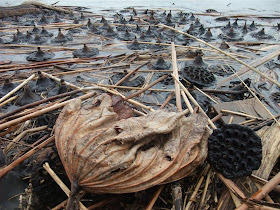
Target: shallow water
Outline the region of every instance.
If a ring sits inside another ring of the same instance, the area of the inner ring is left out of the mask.
[[[69,6],[81,6],[88,7],[90,11],[96,12],[97,15],[99,10],[119,10],[128,7],[134,7],[140,9],[154,9],[161,8],[169,10],[170,9],[178,10],[179,9],[188,12],[200,13],[205,12],[206,9],[214,9],[221,13],[226,15],[231,14],[240,14],[273,15],[280,15],[280,0],[270,0],[266,1],[262,0],[246,0],[248,1],[240,0],[204,0],[202,5],[200,1],[193,0],[185,1],[178,0],[168,1],[161,1],[157,0],[153,1],[149,0],[133,0],[135,1],[119,0],[112,1],[104,0],[103,1],[97,0],[94,1],[90,0],[74,0],[70,1],[66,0],[60,0],[56,5]],[[0,60],[25,61],[26,54],[14,55],[14,56],[2,54]],[[0,0],[0,6],[11,6],[21,4],[24,0]],[[225,23],[218,23],[213,21],[214,18],[204,16],[200,16],[203,23],[213,26],[213,24],[222,25]],[[56,52],[56,58],[64,58],[68,56],[72,57],[72,54],[68,52]],[[274,35],[277,41],[279,41],[279,33],[273,28],[269,28],[269,33]],[[110,54],[118,54],[120,51],[112,51],[108,52],[104,51],[100,51],[100,56],[106,56]],[[89,81],[96,82],[93,78],[89,77],[87,73],[84,73],[79,75]],[[76,83],[76,77],[69,76],[64,78],[69,82]],[[47,4],[52,4],[56,2],[56,0],[43,0],[40,2]],[[12,204],[8,203],[9,208],[18,206],[16,198]],[[269,25],[274,25],[280,21],[279,19],[277,20],[269,20]],[[9,199],[13,195],[19,193],[16,189],[8,195]],[[108,16],[112,16],[116,11],[106,12]],[[264,23],[267,21],[265,20],[258,19],[258,24]],[[149,98],[145,96],[142,101],[149,102]],[[208,60],[208,64],[215,64],[216,61]],[[162,88],[162,84],[158,84],[153,88]],[[159,101],[162,102],[166,98],[160,96]],[[216,37],[220,31],[218,30],[213,32]],[[177,66],[180,67],[184,64],[182,62]],[[21,187],[22,192],[26,186]],[[127,49],[123,46],[124,53]],[[76,45],[79,49],[82,46]],[[217,76],[218,80],[222,78]],[[51,31],[55,33],[57,31]],[[102,44],[99,45],[103,47]],[[241,65],[234,63],[237,65]],[[151,103],[155,101],[151,101]]]
[[[157,8],[174,9],[189,10],[195,12],[201,12],[211,8],[216,10],[219,12],[244,13],[248,13],[267,14],[279,14],[280,10],[280,0],[246,0],[248,1],[240,0],[206,0],[202,1],[192,0],[187,1],[177,0],[165,0],[161,1],[157,0],[135,0],[131,1],[125,0],[113,0],[115,1],[107,0],[98,0],[94,1],[90,0],[74,0],[70,1],[66,0],[60,0],[56,5],[60,5],[81,6],[88,7],[93,10],[108,9],[122,9],[131,6],[139,8],[139,7],[148,8]],[[11,6],[20,4],[24,2],[24,0],[0,0],[0,6]],[[47,4],[52,4],[57,1],[51,0],[41,0],[40,2]]]

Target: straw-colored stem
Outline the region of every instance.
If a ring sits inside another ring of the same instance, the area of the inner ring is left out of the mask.
[[[147,86],[141,90],[140,90],[135,93],[128,96],[123,99],[126,100],[127,100],[132,98],[142,93],[147,90],[151,87],[158,83],[159,82],[167,78],[169,76],[167,75],[163,75],[163,76],[159,78],[152,83]]]
[[[274,202],[270,196],[268,195],[267,195],[263,198],[265,198],[265,200],[271,203],[275,203]],[[258,183],[254,183],[258,189],[259,190],[260,190],[262,186]]]
[[[181,89],[181,94],[187,106],[191,113],[195,112],[194,111],[194,110],[189,101],[184,91],[182,90]]]
[[[54,100],[68,96],[73,95],[77,93],[81,92],[81,90],[73,90],[75,91],[68,92],[61,94],[60,94],[50,97],[34,102],[20,107],[20,108],[13,110],[4,114],[1,114],[0,116],[0,120],[1,120],[14,114],[29,108],[31,108],[35,106],[37,106],[44,103]]]
[[[203,192],[201,198],[200,205],[199,205],[202,210],[203,205],[204,206],[206,195],[208,189],[209,183],[210,185],[210,180],[212,173],[212,169],[210,169],[207,175],[207,176]]]
[[[41,131],[47,129],[48,126],[46,125],[47,126],[42,126],[35,128],[29,129],[22,132],[8,144],[8,146],[3,150],[4,154],[7,154],[12,148],[15,144],[16,143],[20,141],[20,139],[21,139],[28,133],[32,132],[36,132]]]
[[[243,65],[251,69],[252,70],[265,78],[275,84],[279,87],[280,87],[280,84],[276,81],[266,75],[255,68],[249,65],[242,61],[230,54],[210,44],[187,33],[185,33],[179,30],[175,29],[172,27],[167,26],[163,24],[160,24],[160,26],[162,26],[166,28],[170,29],[187,36],[210,47],[223,54],[233,59]]]
[[[210,168],[210,165],[207,165],[204,171],[197,184],[187,204],[184,210],[189,210],[192,203],[194,201],[198,191],[199,190],[202,183],[205,177],[205,176],[208,172]]]
[[[43,164],[44,169],[46,170],[53,179],[60,187],[69,198],[70,194],[70,190],[68,188],[49,166],[48,162],[47,162]],[[87,208],[80,202],[79,201],[79,206],[82,210],[86,210]]]
[[[40,72],[45,76],[46,76],[51,79],[56,81],[59,82],[62,80],[50,74],[44,72]],[[77,90],[81,89],[81,88],[73,84],[66,81],[65,80],[65,84],[70,87],[75,89],[79,89]]]
[[[240,198],[245,199],[246,199],[246,195],[238,188],[232,180],[225,178],[222,174],[218,173],[216,173],[221,181],[226,185],[228,189],[232,191],[232,192],[240,197]]]
[[[16,96],[14,96],[1,103],[0,106],[1,107],[16,99],[18,96],[17,94]]]
[[[56,74],[53,74],[57,76],[60,75],[65,75],[78,73],[85,72],[98,71],[107,69],[116,68],[122,68],[131,66],[128,64],[124,64],[126,65],[115,65],[103,67],[95,68],[91,68],[76,70],[71,71],[67,72],[54,73]]]
[[[11,126],[25,121],[32,118],[37,117],[41,115],[49,112],[60,108],[66,105],[74,100],[75,99],[72,99],[58,104],[56,104],[50,107],[34,112],[24,116],[10,121],[2,124],[0,124],[0,131]],[[84,100],[93,96],[96,95],[96,92],[92,92],[87,94],[86,94],[82,96],[78,97],[79,99]]]
[[[152,199],[149,204],[146,208],[146,210],[152,210],[153,206],[160,194],[164,187],[164,185],[160,185],[159,187],[153,196]]]
[[[249,198],[252,199],[259,200],[263,198],[267,195],[267,194],[273,190],[275,186],[277,186],[280,182],[280,172],[279,172],[269,181],[260,189]],[[246,203],[243,203],[242,205],[237,208],[237,210],[246,210],[248,209],[248,205],[247,207]]]
[[[110,85],[98,84],[91,82],[82,82],[85,84],[97,85],[102,87],[113,88],[123,89],[132,90],[141,90],[144,88],[138,87],[124,86]],[[154,89],[150,88],[149,91],[165,92],[172,92],[175,90],[171,89]]]
[[[56,206],[51,209],[52,210],[58,210],[65,209],[65,208],[67,204],[68,199],[66,200],[65,200]]]
[[[31,80],[35,77],[35,74],[32,74],[32,75],[19,85],[15,88],[0,99],[0,103],[7,99],[8,98],[20,89]]]
[[[119,95],[120,96],[124,99],[125,99],[125,96],[117,91],[116,90],[112,90],[107,88],[96,85],[96,89],[100,89],[106,91],[115,95]],[[128,99],[127,101],[132,104],[135,104],[133,105],[139,106],[150,111],[154,111],[155,110],[151,107],[149,107],[141,103],[131,99]]]
[[[168,96],[166,99],[160,107],[160,109],[163,109],[170,101],[174,95],[175,94],[173,90]]]
[[[261,185],[265,185],[268,181],[253,174],[251,174],[251,178],[255,180],[254,181],[263,184]],[[280,192],[280,185],[276,185],[278,186],[275,186],[273,190],[277,192]]]
[[[263,120],[263,119],[258,117],[243,113],[239,112],[237,112],[229,110],[221,110],[222,113],[232,114],[240,116],[247,117],[252,119]]]
[[[6,174],[13,169],[18,165],[31,156],[47,145],[53,141],[54,141],[54,136],[51,137],[40,144],[32,149],[16,160],[5,167],[1,170],[0,171],[0,179]]]
[[[192,102],[195,106],[199,107],[199,111],[205,115],[208,119],[208,122],[210,126],[214,129],[218,128],[214,125],[214,124],[209,118],[207,115],[200,106],[197,102],[185,87],[174,75],[175,74],[171,74],[172,76],[175,80],[180,86],[187,95]]]
[[[117,86],[121,84],[123,82],[133,74],[143,67],[144,66],[148,64],[149,63],[151,63],[149,62],[151,61],[147,62],[139,66],[131,71],[120,80],[115,84]]]
[[[177,64],[176,52],[174,42],[171,43],[172,59],[172,63],[173,73],[177,80],[179,80]],[[175,89],[176,103],[177,111],[180,112],[182,111],[182,106],[181,101],[180,88],[179,84],[175,82],[174,85],[175,85]]]
[[[196,86],[195,85],[193,86],[195,90],[196,90],[208,98],[212,101],[217,104],[220,104],[210,96],[204,92],[204,91],[200,89]],[[187,82],[189,84],[191,84],[189,81],[184,78],[182,79]]]
[[[233,118],[235,117],[231,116],[229,120],[228,124],[232,124]]]

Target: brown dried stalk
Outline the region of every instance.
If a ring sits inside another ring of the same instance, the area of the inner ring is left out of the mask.
[[[54,141],[54,136],[52,136],[37,146],[32,149],[28,152],[26,153],[22,156],[7,166],[3,168],[0,172],[0,179],[6,174],[13,169],[18,165],[31,156],[42,149],[44,147],[53,141]]]
[[[22,132],[8,144],[8,146],[3,150],[4,154],[6,154],[11,150],[15,143],[19,142],[21,138],[22,139],[27,133],[31,132],[35,132],[40,131],[47,129],[48,126],[39,126],[41,127],[33,128],[29,129]]]
[[[32,74],[32,75],[19,85],[15,88],[0,99],[0,103],[7,99],[8,98],[20,89],[31,80],[35,77],[35,74]]]
[[[44,163],[43,166],[44,168],[54,180],[60,187],[69,198],[70,194],[70,190],[68,188],[49,166],[48,162]],[[79,205],[82,210],[86,210],[87,208],[80,202],[79,201]]]
[[[47,103],[46,102],[54,100],[60,98],[75,94],[81,92],[81,90],[75,90],[73,91],[61,94],[51,97],[43,99],[33,103],[28,104],[12,111],[8,112],[4,114],[0,115],[0,120],[10,116],[23,110],[26,109],[39,105],[43,103]]]
[[[160,185],[159,187],[153,196],[152,199],[149,204],[146,208],[146,210],[152,210],[153,206],[160,194],[164,187],[164,185]]]
[[[250,199],[259,200],[260,200],[266,196],[270,192],[280,183],[280,172],[279,172],[269,181],[260,189],[250,197]],[[247,204],[245,203],[242,204],[242,205],[237,208],[237,210],[247,210],[248,208]]]
[[[228,53],[210,44],[187,33],[185,33],[179,30],[175,29],[172,27],[167,26],[163,24],[158,24],[161,26],[170,29],[187,36],[210,47],[223,54],[233,59],[243,65],[249,68],[255,72],[262,76],[271,82],[275,84],[279,87],[280,87],[280,84],[276,81],[266,75],[255,68],[249,65],[235,57]]]
[[[41,115],[49,112],[60,108],[66,105],[71,102],[72,102],[73,99],[67,101],[57,104],[56,104],[52,106],[38,111],[27,115],[10,121],[2,124],[0,126],[0,131],[11,126],[25,121],[32,118],[37,117]],[[95,93],[97,92],[93,92],[86,94],[82,96],[78,97],[79,98],[83,100],[91,97],[97,94]]]
[[[150,61],[149,61],[147,62],[146,62],[143,64],[139,66],[131,71],[120,80],[115,84],[117,86],[121,84],[123,82],[134,73],[136,72],[144,66],[150,63]]]
[[[172,57],[172,64],[174,77],[178,80],[179,80],[177,64],[176,56],[176,52],[174,42],[171,43]],[[178,83],[176,81],[175,83],[175,89],[176,101],[177,111],[182,111],[181,97],[180,94],[180,87]]]
[[[127,100],[132,98],[142,93],[147,90],[151,87],[153,86],[159,82],[167,78],[169,76],[167,75],[163,75],[163,76],[156,80],[152,83],[146,87],[141,90],[140,90],[135,93],[124,98],[124,100]]]

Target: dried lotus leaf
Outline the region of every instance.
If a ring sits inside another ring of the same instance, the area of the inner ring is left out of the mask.
[[[188,175],[198,166],[203,163],[207,155],[207,140],[210,134],[207,128],[207,119],[201,114],[193,114],[189,117],[185,117],[184,113],[167,112],[162,110],[158,110],[150,113],[145,116],[128,118],[119,120],[118,114],[114,112],[112,105],[112,97],[106,94],[102,94],[90,105],[81,106],[81,101],[77,99],[63,109],[56,122],[55,131],[56,145],[61,159],[71,183],[77,185],[88,192],[97,193],[129,193],[143,190],[159,184],[170,182],[180,179]]]

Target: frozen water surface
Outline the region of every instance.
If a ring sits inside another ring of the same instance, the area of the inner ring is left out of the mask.
[[[73,0],[59,0],[57,5],[77,6],[81,6],[88,7],[92,10],[109,9],[122,9],[126,7],[132,6],[137,8],[141,7],[150,9],[155,8],[176,9],[187,10],[195,12],[199,12],[204,11],[207,9],[214,9],[219,12],[242,13],[250,14],[254,13],[261,14],[279,14],[280,10],[280,0],[266,0],[268,1],[260,0],[205,0],[201,1],[193,0],[172,0],[174,1],[166,0],[134,0],[130,1],[126,0]],[[20,4],[24,2],[24,0],[0,0],[0,6],[11,6]],[[47,4],[52,4],[58,1],[54,0],[41,0],[40,2]]]

